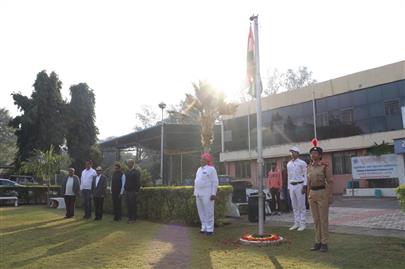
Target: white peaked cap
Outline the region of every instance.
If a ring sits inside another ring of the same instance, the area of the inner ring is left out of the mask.
[[[296,146],[294,146],[290,148],[290,151],[294,151],[300,153],[300,149]]]

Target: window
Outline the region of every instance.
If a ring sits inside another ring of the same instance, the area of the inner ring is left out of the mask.
[[[232,130],[225,130],[224,133],[224,142],[232,142]]]
[[[385,115],[389,116],[392,115],[396,115],[400,114],[400,110],[399,101],[397,100],[394,100],[390,101],[384,102],[385,111]]]
[[[356,156],[356,152],[352,151],[347,151],[343,152],[340,152],[332,153],[332,158],[333,174],[337,175],[340,174],[350,174],[352,173],[351,169],[351,157]]]
[[[238,178],[244,178],[242,179],[250,178],[251,174],[250,163],[250,161],[238,161],[240,162],[236,162],[236,173],[235,177]]]
[[[317,126],[321,127],[328,126],[329,121],[328,117],[328,113],[326,112],[324,113],[318,114],[317,117]]]
[[[345,109],[341,111],[341,117],[342,123],[347,124],[352,124],[353,122],[353,109],[351,108],[349,109]]]
[[[271,170],[272,166],[276,166],[276,159],[274,158],[270,159],[265,159],[264,162],[264,169],[263,174],[265,178],[266,178],[269,171]]]

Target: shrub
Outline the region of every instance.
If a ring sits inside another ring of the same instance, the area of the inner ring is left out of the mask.
[[[190,186],[169,187],[146,187],[142,188],[138,194],[137,199],[138,218],[164,222],[177,221],[187,224],[195,224],[199,223],[199,219],[197,211],[196,202],[193,193],[194,189]],[[217,199],[215,203],[215,220],[217,225],[225,216],[227,203],[229,200],[229,196],[232,192],[232,186],[219,186],[217,194]],[[104,203],[104,211],[112,214],[112,203],[111,194],[108,194]],[[125,197],[122,202],[124,215],[126,211]]]
[[[46,197],[47,199],[47,191],[48,187],[41,185],[34,185],[30,186],[0,186],[0,197],[9,196],[17,196],[19,200],[19,204],[46,204],[47,202]],[[54,197],[59,195],[60,191],[60,186],[54,185],[49,187],[50,192],[49,193],[49,197]]]
[[[399,186],[396,190],[399,195],[400,202],[402,210],[405,212],[405,184],[403,184]]]

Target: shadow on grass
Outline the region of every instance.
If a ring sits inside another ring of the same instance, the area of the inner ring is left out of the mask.
[[[49,257],[56,255],[60,255],[86,247],[87,245],[96,243],[111,233],[111,231],[106,229],[103,230],[97,229],[90,223],[85,223],[82,221],[76,221],[74,222],[66,223],[49,227],[43,228],[42,231],[36,231],[36,237],[44,236],[42,239],[36,239],[34,248],[40,248],[49,245],[56,245],[54,246],[50,246],[45,253],[15,262],[10,264],[13,267],[20,267],[28,265],[42,258]],[[19,251],[28,251],[34,246],[29,245],[26,247],[20,246]],[[58,232],[54,228],[58,229],[65,225],[67,229]],[[18,236],[26,237],[26,234],[21,234]],[[52,235],[50,238],[44,237],[46,236]],[[82,236],[87,234],[89,238]],[[81,229],[76,229],[79,225]]]
[[[62,221],[61,217],[57,219],[54,219],[40,222],[36,222],[24,225],[16,225],[11,227],[5,228],[0,228],[0,232],[4,234],[4,235],[9,234],[13,234],[27,230],[35,229],[40,227],[41,226],[47,225],[53,223]]]
[[[270,256],[268,256],[273,265],[275,269],[282,269],[284,268],[279,262],[277,258],[277,257],[269,255]]]
[[[215,265],[222,264],[235,268],[253,268],[252,266],[278,269],[294,267],[295,268],[405,268],[405,259],[399,258],[405,250],[405,240],[394,238],[387,238],[338,234],[331,233],[330,237],[329,252],[325,253],[315,252],[308,251],[313,244],[314,236],[313,231],[309,230],[302,232],[292,232],[287,230],[287,228],[278,227],[270,229],[267,227],[267,232],[277,233],[285,237],[286,242],[278,246],[256,247],[258,246],[246,246],[238,244],[238,239],[242,234],[246,233],[246,225],[232,225],[218,229],[217,230],[215,237],[208,239],[202,251],[197,253],[207,253],[213,252],[216,256]],[[249,227],[250,232],[255,232],[256,226]],[[234,261],[238,259],[244,264],[239,264]]]
[[[108,219],[112,216],[107,215],[102,221],[96,222],[92,220],[72,219],[63,219],[62,212],[56,212],[48,211],[42,219],[30,224],[13,226],[15,234],[1,235],[1,261],[0,268],[77,268],[86,267],[138,268],[143,266],[143,252],[153,236],[153,232],[161,225],[141,221],[132,226],[122,222],[118,223]],[[26,218],[43,213],[44,209],[37,207],[26,208]],[[19,213],[14,219],[10,219],[10,223],[24,221]]]

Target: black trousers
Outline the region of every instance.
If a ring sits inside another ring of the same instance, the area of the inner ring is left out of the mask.
[[[126,198],[128,215],[128,219],[131,220],[136,220],[137,218],[137,209],[136,196],[136,192],[126,192]]]
[[[95,218],[100,220],[102,219],[103,211],[104,197],[95,197],[93,198],[94,200],[95,214]]]
[[[114,219],[115,220],[121,220],[122,216],[122,205],[121,196],[118,194],[114,194],[113,192],[112,197],[113,207]]]
[[[280,211],[280,191],[279,189],[271,188],[270,191],[272,198],[271,207],[271,211],[274,212],[275,212],[277,207],[277,211]]]
[[[92,197],[91,190],[85,189],[82,190],[83,207],[85,212],[84,217],[86,218],[90,218],[91,216],[91,210],[92,206],[91,203]]]
[[[65,195],[64,198],[66,210],[66,217],[72,217],[74,216],[75,202],[75,198],[77,197],[70,195]]]

